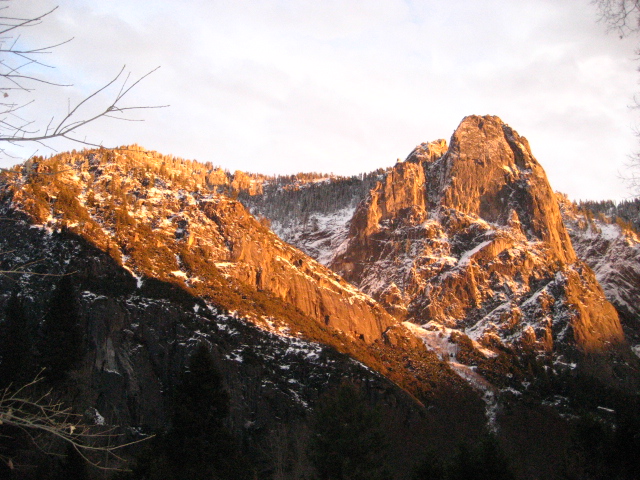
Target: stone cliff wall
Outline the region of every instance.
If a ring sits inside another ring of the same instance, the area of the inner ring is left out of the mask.
[[[331,265],[336,271],[381,302],[399,318],[422,324],[433,321],[455,328],[468,329],[478,341],[488,346],[498,338],[507,344],[527,343],[545,351],[573,349],[588,353],[623,344],[624,340],[616,311],[606,300],[590,269],[577,261],[554,194],[540,165],[533,156],[527,141],[497,117],[465,117],[453,135],[448,150],[442,142],[417,147],[404,163],[399,163],[372,191],[368,199],[359,206],[352,220],[349,242],[344,252],[336,257]],[[547,300],[541,292],[551,292],[559,299],[552,313],[543,313]],[[557,272],[563,272],[565,283],[556,281]],[[567,337],[565,327],[573,334]]]
[[[476,216],[490,223],[506,225],[513,209],[517,214],[528,238],[542,240],[550,245],[555,255],[564,263],[572,263],[576,258],[569,238],[563,223],[555,195],[549,184],[544,171],[532,154],[527,140],[501,121],[498,117],[485,117],[471,116],[465,118],[452,136],[449,150],[439,163],[431,168],[434,172],[428,177],[445,180],[429,184],[429,189],[434,191],[433,196],[440,196],[440,204],[458,211]]]
[[[340,330],[354,337],[370,342],[379,339],[384,331],[396,321],[376,303],[358,291],[338,276],[312,259],[282,242],[271,232],[263,228],[238,202],[220,199],[216,202],[203,202],[200,207],[207,217],[215,219],[224,243],[229,246],[226,257],[215,259],[219,268],[243,283],[256,289],[268,291],[296,308],[316,321]]]
[[[41,161],[39,168],[49,171],[60,170],[47,184],[37,175],[11,187],[14,207],[24,210],[51,229],[68,228],[106,251],[140,277],[154,278],[177,284],[196,295],[217,299],[224,304],[228,290],[259,290],[282,300],[317,323],[340,330],[354,338],[370,342],[380,339],[384,331],[396,321],[383,308],[332,272],[298,250],[286,244],[248,213],[241,203],[220,194],[191,189],[194,179],[183,178],[164,164],[160,167],[147,158],[117,158],[112,154],[103,156],[79,154]],[[237,171],[234,177],[237,189],[262,188],[250,175]],[[249,302],[241,302],[247,313],[259,318],[264,315]]]

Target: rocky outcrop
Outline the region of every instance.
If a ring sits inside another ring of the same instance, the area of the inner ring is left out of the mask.
[[[354,337],[370,342],[379,339],[384,331],[395,322],[384,310],[371,299],[357,290],[341,278],[306,255],[282,242],[278,237],[260,225],[239,203],[222,197],[200,202],[199,209],[218,226],[217,231],[227,248],[225,254],[215,259],[215,265],[224,274],[256,289],[270,292],[318,322],[344,332]]]
[[[435,181],[429,188],[436,203],[466,214],[475,216],[493,224],[507,225],[515,211],[527,238],[543,241],[550,246],[555,256],[564,263],[572,263],[576,257],[562,220],[555,196],[549,184],[543,169],[533,156],[527,140],[501,121],[498,117],[486,116],[471,116],[465,118],[453,134],[449,150],[440,162],[431,167],[429,178]]]
[[[640,354],[640,306],[637,300],[640,296],[640,240],[637,234],[629,225],[613,222],[604,215],[594,215],[587,210],[581,210],[564,195],[558,195],[563,217],[578,257],[589,265],[595,273],[597,280],[604,290],[606,297],[617,309],[626,335],[637,354]]]
[[[233,175],[231,182],[231,186],[234,192],[245,192],[251,195],[256,195],[262,193],[262,181],[257,181],[247,174],[247,173],[237,170]]]
[[[532,155],[527,141],[498,118],[471,116],[464,119],[453,135],[448,150],[442,141],[421,145],[374,187],[368,199],[359,206],[352,220],[348,245],[331,263],[332,268],[379,301],[398,317],[421,325],[432,321],[468,332],[477,341],[489,348],[496,344],[527,345],[546,352],[601,352],[625,341],[616,311],[606,300],[591,270],[577,259],[562,219],[558,203],[542,168]]]
[[[35,221],[52,230],[64,228],[84,237],[106,252],[141,279],[152,278],[175,284],[195,295],[212,299],[230,310],[242,309],[243,313],[259,320],[271,314],[244,299],[256,292],[263,296],[278,299],[320,325],[336,329],[356,339],[373,342],[395,321],[383,308],[328,269],[282,241],[247,212],[240,202],[207,190],[206,176],[202,185],[192,178],[185,178],[179,161],[172,159],[170,164],[133,152],[122,154],[91,152],[39,161],[40,172],[56,172],[51,183],[41,182],[41,176],[24,177],[24,182],[9,185],[12,208],[26,211]],[[253,188],[250,175],[235,173],[233,181],[238,189]]]
[[[424,218],[427,206],[427,193],[425,172],[422,162],[429,162],[440,158],[447,148],[445,139],[418,146],[405,162],[398,162],[370,191],[366,202],[360,204],[351,221],[349,234],[351,238],[357,238],[362,242],[366,242],[369,237],[380,230],[382,225],[408,218],[414,223],[419,222],[419,218]]]

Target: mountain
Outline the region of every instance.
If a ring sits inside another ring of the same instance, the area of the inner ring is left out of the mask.
[[[259,478],[311,478],[314,473],[316,415],[345,380],[356,387],[363,402],[383,428],[390,478],[408,479],[434,448],[446,462],[455,462],[458,445],[494,437],[506,455],[517,478],[577,478],[594,464],[614,476],[627,460],[612,464],[596,455],[618,442],[633,446],[633,406],[639,394],[638,313],[633,299],[638,293],[638,239],[630,230],[586,217],[583,211],[553,192],[527,141],[497,117],[466,116],[450,139],[421,144],[395,166],[348,178],[312,173],[281,177],[235,172],[130,146],[115,150],[97,149],[33,159],[0,176],[0,302],[1,322],[0,357],[12,356],[12,380],[27,381],[44,365],[47,385],[77,412],[123,428],[120,435],[130,440],[155,431],[161,440],[174,431],[181,380],[200,345],[211,352],[231,401],[226,425]],[[128,458],[143,458],[135,448]],[[587,437],[597,427],[602,434]]]
[[[430,321],[449,327],[464,328],[487,349],[494,343],[526,343],[545,351],[577,349],[584,352],[596,352],[624,342],[616,310],[605,300],[590,269],[577,261],[554,195],[541,167],[532,156],[526,140],[495,117],[466,117],[453,135],[450,147],[442,154],[428,145],[419,148],[380,185],[356,213],[351,224],[351,238],[346,250],[332,262],[331,267],[377,299],[395,301],[394,309],[407,311],[406,318],[414,323],[424,324]]]
[[[264,329],[336,345],[338,349],[368,363],[374,362],[369,351],[389,342],[394,335],[411,337],[405,329],[375,301],[308,256],[286,244],[247,212],[239,202],[216,192],[220,184],[212,183],[212,171],[208,166],[131,148],[117,152],[104,150],[65,154],[47,160],[38,159],[12,174],[4,189],[3,203],[6,219],[18,216],[20,224],[31,225],[47,232],[61,232],[78,237],[108,255],[120,267],[130,272],[139,288],[168,285],[172,291],[183,291],[224,312],[233,312]],[[6,270],[20,269],[30,255],[26,252],[22,255],[5,255]],[[17,249],[13,238],[4,238],[6,252]]]
[[[53,228],[65,228],[86,238],[100,248],[109,251],[116,260],[137,275],[143,284],[145,277],[174,282],[205,298],[216,298],[215,287],[246,289],[268,292],[321,323],[328,323],[353,337],[361,337],[370,341],[379,338],[384,330],[394,322],[382,309],[335,274],[282,242],[247,213],[240,203],[220,195],[200,193],[203,184],[191,179],[183,182],[184,171],[178,170],[166,176],[155,175],[164,167],[153,159],[137,158],[131,155],[120,161],[117,155],[94,153],[85,158],[72,159],[62,167],[48,161],[34,168],[36,180],[11,193],[13,205],[19,205],[38,222]],[[219,300],[226,308],[236,308],[232,300]],[[53,178],[53,183],[38,184],[38,178],[46,178]]]
[[[123,434],[127,439],[171,426],[174,392],[197,344],[209,345],[232,401],[229,427],[255,461],[257,471],[270,476],[275,465],[270,453],[272,435],[280,435],[280,455],[297,453],[287,468],[309,469],[304,451],[311,409],[321,396],[348,380],[358,385],[372,404],[386,412],[387,428],[402,438],[414,438],[415,449],[396,446],[396,469],[408,476],[422,445],[434,439],[441,445],[454,445],[470,433],[476,437],[484,431],[486,420],[483,401],[471,387],[417,340],[375,301],[308,256],[281,241],[237,201],[216,192],[230,177],[210,167],[145,151],[134,146],[119,151],[97,150],[62,154],[49,159],[38,158],[3,175],[0,204],[2,223],[0,246],[3,274],[0,278],[3,319],[0,330],[15,320],[8,306],[17,297],[21,312],[18,329],[27,346],[10,380],[29,382],[43,366],[48,384],[78,413],[92,412],[90,418],[127,428]],[[0,338],[0,355],[5,358],[15,340]]]
[[[594,271],[598,281],[603,287],[606,297],[615,307],[620,315],[621,322],[627,338],[636,352],[640,352],[640,308],[636,300],[640,294],[640,240],[637,232],[631,224],[617,217],[616,222],[600,212],[591,210],[588,206],[581,207],[571,202],[564,195],[559,195],[564,222],[567,228],[578,257],[585,261]]]
[[[471,116],[464,119],[453,135],[449,147],[444,140],[419,145],[407,158],[382,174],[367,196],[360,201],[351,219],[336,226],[335,231],[348,231],[332,257],[322,255],[331,268],[385,306],[396,318],[417,325],[411,329],[423,338],[431,338],[453,329],[470,338],[481,355],[493,355],[504,347],[528,348],[553,354],[559,362],[572,361],[584,355],[626,349],[624,336],[616,309],[608,302],[591,268],[577,257],[555,196],[540,165],[533,156],[526,139],[496,117]],[[294,245],[304,248],[309,243],[303,239],[320,235],[301,221],[300,240],[289,236]],[[253,212],[265,214],[253,200]]]

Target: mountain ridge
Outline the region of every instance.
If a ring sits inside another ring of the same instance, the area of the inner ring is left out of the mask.
[[[577,260],[556,200],[541,167],[532,155],[527,140],[497,118],[471,116],[464,119],[453,135],[450,147],[444,140],[423,144],[383,175],[366,199],[361,200],[349,224],[348,240],[344,240],[338,254],[327,264],[378,300],[400,319],[413,318],[425,324],[433,319],[451,328],[465,316],[465,311],[493,313],[493,319],[484,320],[499,326],[505,321],[494,317],[515,311],[507,322],[521,323],[522,313],[516,305],[542,293],[546,284],[548,288],[542,297],[555,298],[560,294],[571,313],[552,312],[552,316],[589,317],[594,314],[600,319],[571,327],[579,349],[592,353],[610,342],[622,344],[622,332],[616,313],[604,298],[590,269]],[[522,332],[519,338],[552,351],[554,335],[566,335],[550,323],[535,322]],[[591,290],[596,292],[591,302],[593,312],[584,309],[579,301]],[[545,316],[551,306],[545,301],[533,315]],[[592,335],[595,325],[603,325],[602,336]],[[492,341],[506,339],[489,335],[484,342],[490,347]],[[499,293],[506,281],[515,292]],[[481,340],[483,333],[476,326],[476,337]],[[456,303],[460,306],[453,314],[448,313]],[[430,295],[422,293],[427,288],[436,290]],[[455,296],[446,295],[447,290],[458,291]],[[481,299],[482,295],[496,297],[499,303],[489,298]],[[465,327],[474,326],[481,316]],[[465,278],[456,280],[456,271]]]
[[[589,223],[553,193],[525,138],[494,116],[464,118],[448,145],[444,140],[421,144],[392,167],[348,178],[309,174],[279,178],[236,172],[131,147],[118,151],[99,149],[34,159],[1,175],[2,270],[15,273],[1,278],[0,305],[8,305],[11,290],[26,304],[30,329],[42,337],[40,320],[62,278],[70,278],[84,335],[82,360],[64,380],[80,405],[134,428],[152,429],[167,426],[171,401],[168,393],[197,343],[206,342],[222,369],[233,400],[231,428],[272,474],[273,460],[257,453],[271,433],[286,425],[289,442],[301,435],[323,390],[337,385],[343,375],[366,392],[367,401],[389,413],[389,429],[415,438],[414,454],[431,438],[450,448],[472,430],[472,439],[492,431],[519,462],[519,478],[558,475],[570,444],[572,420],[583,407],[606,423],[613,397],[638,394],[637,359],[625,341],[638,342],[633,282],[637,271],[637,237],[624,233],[609,236],[603,224]],[[417,459],[402,451],[401,442],[396,445],[398,478],[410,478]],[[519,424],[545,447],[535,451],[513,444]],[[583,381],[591,385],[597,404],[580,407]],[[549,431],[559,431],[560,447],[547,436]],[[624,265],[623,275],[611,275],[616,265]]]

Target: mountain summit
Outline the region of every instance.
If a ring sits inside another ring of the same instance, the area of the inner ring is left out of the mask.
[[[567,355],[602,352],[624,345],[625,340],[616,310],[606,299],[591,269],[577,258],[562,218],[557,199],[542,168],[532,154],[527,140],[496,116],[470,116],[464,118],[452,136],[449,147],[444,140],[418,145],[406,159],[384,173],[361,200],[347,224],[348,233],[330,258],[329,266],[343,277],[380,302],[397,318],[421,326],[414,333],[427,337],[451,328],[461,332],[482,349],[494,350],[503,346],[527,346],[543,352]],[[305,236],[298,233],[298,237],[289,240],[305,248]],[[254,212],[268,212],[253,199]]]
[[[216,420],[251,459],[260,478],[287,479],[314,478],[314,467],[306,452],[318,458],[322,431],[331,430],[353,412],[361,412],[365,430],[353,438],[387,438],[367,453],[388,449],[379,459],[395,472],[378,478],[416,479],[414,472],[428,448],[438,448],[452,467],[456,461],[456,444],[479,441],[474,456],[495,453],[497,438],[513,461],[516,478],[578,478],[589,465],[588,448],[572,439],[593,430],[592,418],[610,434],[598,438],[592,451],[606,452],[611,445],[632,444],[639,386],[638,251],[638,236],[622,227],[591,220],[552,190],[526,139],[495,116],[465,117],[450,139],[423,143],[396,165],[350,178],[311,173],[276,177],[230,171],[129,146],[116,150],[96,149],[34,159],[0,175],[0,308],[0,382],[30,381],[41,367],[57,395],[93,421],[123,426],[127,439],[152,430],[175,436],[180,417],[198,426],[198,411],[176,405],[194,358],[215,374],[215,397],[224,400],[226,418]]]

